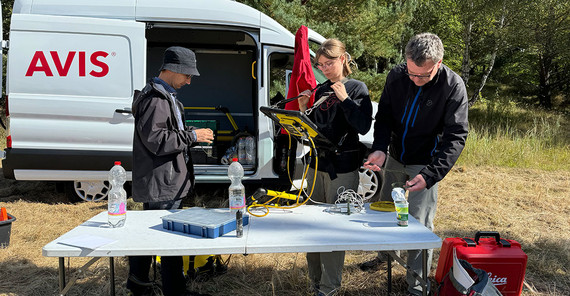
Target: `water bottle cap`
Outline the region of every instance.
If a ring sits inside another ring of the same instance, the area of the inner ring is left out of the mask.
[[[234,158],[236,157],[232,158],[232,162],[237,162],[238,160],[238,158]]]
[[[121,162],[120,161],[116,161],[115,160],[114,165],[121,165]]]

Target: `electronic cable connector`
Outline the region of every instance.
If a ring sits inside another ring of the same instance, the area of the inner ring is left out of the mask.
[[[364,208],[364,198],[352,189],[345,190],[345,186],[340,186],[337,191],[338,197],[334,204],[329,207],[327,211],[331,213],[338,213],[345,214],[349,215],[353,213],[357,213],[361,212]]]

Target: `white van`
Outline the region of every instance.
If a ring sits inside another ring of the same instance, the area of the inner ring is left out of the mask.
[[[216,142],[211,146],[198,146],[193,152],[197,182],[227,182],[227,165],[222,164],[223,155],[235,142],[235,136],[247,132],[257,139],[255,164],[245,166],[245,182],[289,182],[277,168],[280,159],[273,141],[276,130],[273,122],[259,111],[259,107],[269,105],[281,95],[286,95],[286,75],[293,67],[294,35],[268,16],[246,5],[226,0],[193,1],[177,0],[162,1],[140,0],[63,1],[59,0],[15,0],[9,37],[6,91],[9,134],[2,164],[5,177],[20,180],[66,181],[70,197],[86,200],[99,200],[105,198],[108,190],[107,173],[115,160],[120,160],[128,172],[132,166],[133,117],[130,109],[134,90],[143,88],[147,80],[158,74],[164,50],[173,45],[184,46],[195,51],[201,76],[194,79],[190,87],[182,88],[178,96],[185,106],[185,115],[191,125],[204,125],[216,129]],[[319,43],[325,38],[309,29],[309,40]],[[368,191],[376,191],[378,179],[368,186]]]

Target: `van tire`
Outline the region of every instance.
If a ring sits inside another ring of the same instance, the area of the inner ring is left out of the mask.
[[[66,196],[70,202],[95,201],[95,202],[104,200],[107,196],[110,188],[110,185],[108,181],[97,180],[89,181],[77,181],[66,182],[65,187]]]
[[[369,202],[378,201],[380,195],[382,183],[382,177],[380,172],[376,172],[362,167],[359,170],[359,180],[360,180],[358,188],[358,193],[362,196],[365,201]]]

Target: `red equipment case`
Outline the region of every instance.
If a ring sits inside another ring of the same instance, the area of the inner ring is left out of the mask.
[[[441,282],[450,269],[453,263],[453,248],[456,248],[458,259],[463,259],[471,263],[473,267],[484,270],[488,273],[490,279],[497,288],[504,296],[521,295],[526,268],[527,260],[527,255],[522,251],[520,243],[513,240],[509,240],[501,239],[498,232],[490,231],[480,231],[476,233],[475,238],[446,238],[443,242],[436,272],[435,278],[437,282]]]

